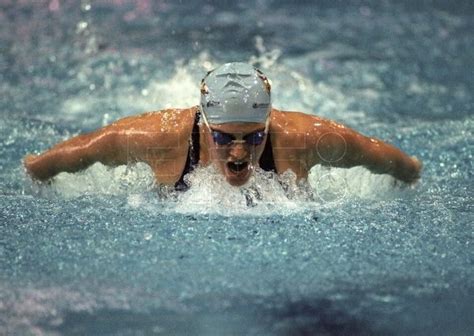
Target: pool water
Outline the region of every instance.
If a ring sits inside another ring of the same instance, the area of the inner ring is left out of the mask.
[[[0,263],[0,334],[47,335],[472,335],[474,328],[473,207],[474,93],[474,7],[471,1],[398,1],[301,1],[296,4],[276,0],[203,2],[126,0],[74,1],[0,1]],[[291,172],[279,177],[259,170],[243,189],[227,186],[213,168],[198,169],[188,176],[192,188],[183,193],[156,186],[149,168],[144,164],[113,168],[97,164],[78,174],[61,173],[51,184],[37,184],[28,178],[20,162],[25,153],[39,153],[63,139],[101,127],[121,117],[169,107],[188,107],[198,103],[200,78],[212,67],[228,61],[248,61],[260,67],[272,81],[274,107],[325,116],[398,146],[425,163],[420,183],[407,187],[388,176],[372,174],[363,168],[340,169],[315,166],[307,183],[296,183]]]

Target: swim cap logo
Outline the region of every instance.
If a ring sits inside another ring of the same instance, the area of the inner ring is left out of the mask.
[[[222,104],[218,101],[215,101],[211,100],[207,102],[206,105],[208,107],[220,106]]]
[[[251,106],[254,108],[268,108],[270,104],[268,103],[255,103]]]

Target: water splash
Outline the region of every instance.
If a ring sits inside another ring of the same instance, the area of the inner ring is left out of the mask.
[[[233,216],[237,215],[242,216],[270,216],[274,214],[288,215],[294,212],[301,211],[301,206],[297,204],[302,201],[296,197],[288,197],[283,181],[289,183],[287,189],[293,189],[296,184],[294,174],[280,178],[276,174],[270,173],[257,169],[246,185],[242,187],[235,187],[228,184],[220,173],[213,167],[197,168],[186,178],[191,187],[187,192],[180,195],[175,211],[179,213],[204,214],[211,213],[226,216]]]
[[[266,217],[276,215],[285,216],[321,208],[335,207],[358,198],[372,200],[388,200],[402,195],[407,196],[407,191],[414,190],[386,175],[376,175],[363,168],[341,169],[316,166],[311,170],[307,181],[297,181],[295,173],[288,171],[280,175],[257,168],[247,183],[241,187],[230,186],[214,166],[199,167],[185,177],[185,181],[191,187],[185,192],[178,192],[173,187],[156,185],[153,174],[149,166],[143,163],[112,168],[96,163],[85,171],[73,174],[69,173],[60,173],[51,184],[39,184],[32,182],[26,192],[49,198],[62,197],[66,199],[81,197],[85,195],[98,196],[103,195],[126,196],[128,205],[132,208],[141,208],[154,213],[158,209],[172,213],[203,215],[212,214],[226,216],[237,216]]]
[[[114,168],[108,167],[100,163],[96,163],[84,171],[75,173],[68,173],[64,172],[59,174],[48,184],[32,182],[30,179],[30,184],[26,191],[48,198],[62,197],[66,199],[76,198],[85,195],[118,195],[140,193],[144,193],[154,188],[154,178],[150,167],[143,163],[138,163],[134,165],[114,167]]]

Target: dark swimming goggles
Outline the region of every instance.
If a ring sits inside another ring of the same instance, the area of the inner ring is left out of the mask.
[[[236,140],[234,136],[230,134],[212,130],[212,135],[214,142],[218,145],[228,145],[234,143],[245,143],[252,146],[257,146],[262,144],[265,138],[266,132],[264,131],[258,131],[245,135],[242,140]]]

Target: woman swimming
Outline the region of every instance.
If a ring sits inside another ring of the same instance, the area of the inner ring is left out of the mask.
[[[96,162],[111,166],[123,165],[133,162],[145,162],[151,167],[159,184],[174,185],[179,188],[183,185],[183,176],[198,165],[215,165],[231,185],[238,186],[245,184],[256,167],[281,173],[289,169],[295,173],[298,179],[305,179],[311,167],[318,164],[340,167],[364,166],[374,173],[391,175],[401,181],[412,183],[419,178],[422,165],[418,159],[409,156],[395,147],[377,139],[366,137],[355,131],[338,123],[315,116],[297,112],[281,111],[271,107],[271,84],[262,72],[248,64],[235,62],[225,64],[208,73],[201,82],[201,101],[199,106],[183,109],[170,109],[124,118],[91,133],[80,135],[58,144],[40,155],[27,155],[23,161],[27,171],[33,178],[44,181],[61,172],[75,172],[86,168]]]

